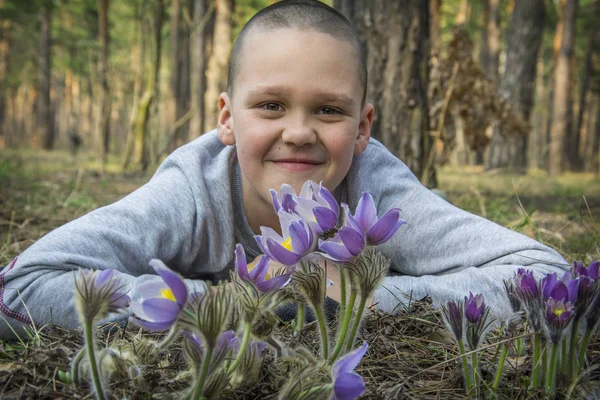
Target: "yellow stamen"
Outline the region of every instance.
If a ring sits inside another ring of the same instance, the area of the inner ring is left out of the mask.
[[[289,251],[292,251],[292,241],[291,237],[289,237],[284,241],[282,242],[282,246]]]
[[[565,309],[561,308],[557,308],[552,312],[558,317],[559,317],[564,313]]]
[[[160,289],[160,297],[163,298],[170,300],[174,302],[176,301],[176,299],[171,289],[169,288],[165,288],[167,289]]]

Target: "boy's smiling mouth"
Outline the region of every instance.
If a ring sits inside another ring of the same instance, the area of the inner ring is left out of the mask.
[[[270,161],[276,165],[276,166],[289,171],[297,171],[299,172],[303,171],[307,171],[317,167],[323,164],[323,162],[318,160],[314,160],[306,158],[284,158],[280,159]]]

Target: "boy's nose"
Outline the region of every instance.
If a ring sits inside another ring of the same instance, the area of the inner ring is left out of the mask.
[[[284,130],[282,136],[282,140],[287,143],[293,144],[299,147],[309,144],[314,144],[317,139],[316,133],[312,127],[304,121],[295,121],[294,123],[287,126]]]

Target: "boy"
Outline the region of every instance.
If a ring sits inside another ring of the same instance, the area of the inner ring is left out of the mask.
[[[261,254],[253,237],[262,225],[279,230],[279,223],[272,206],[269,188],[279,189],[284,182],[298,190],[307,179],[321,182],[353,211],[363,191],[371,192],[381,213],[393,207],[401,208],[406,224],[380,250],[392,260],[392,276],[387,277],[373,299],[377,307],[391,312],[407,292],[418,298],[429,294],[438,302],[461,298],[470,291],[484,294],[493,311],[502,316],[510,311],[501,280],[512,277],[517,267],[524,266],[539,273],[562,272],[567,264],[556,252],[528,238],[451,206],[422,186],[403,163],[369,136],[374,113],[373,105],[365,103],[366,64],[354,27],[338,12],[321,3],[307,0],[290,0],[272,5],[256,15],[243,29],[232,52],[228,90],[219,97],[220,111],[217,130],[206,134],[171,154],[147,184],[115,204],[92,212],[46,235],[6,267],[0,275],[0,313],[14,328],[30,322],[24,303],[37,324],[52,322],[71,328],[78,324],[73,308],[73,272],[81,267],[99,269],[114,268],[122,272],[130,290],[139,282],[157,279],[147,262],[156,257],[188,279],[191,290],[204,290],[202,279],[227,279],[233,263],[235,245],[240,242],[251,259]],[[8,339],[12,333],[5,323],[0,323],[0,338]]]

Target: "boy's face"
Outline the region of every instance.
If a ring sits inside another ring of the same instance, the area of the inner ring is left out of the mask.
[[[227,93],[221,94],[218,130],[221,141],[227,145],[235,144],[243,178],[244,205],[247,213],[256,206],[271,205],[270,188],[278,190],[283,183],[288,183],[298,192],[306,180],[320,181],[331,190],[335,189],[347,174],[354,155],[362,152],[368,144],[373,116],[373,106],[368,104],[361,108],[363,88],[359,81],[357,56],[350,45],[324,33],[286,29],[263,31],[257,28],[246,35],[231,98]]]

